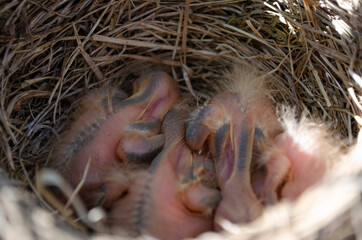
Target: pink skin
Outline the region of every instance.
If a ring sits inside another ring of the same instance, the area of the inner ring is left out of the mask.
[[[134,165],[138,163],[148,163],[162,148],[165,139],[159,132],[160,122],[168,111],[175,104],[179,97],[179,91],[177,83],[167,74],[163,72],[155,72],[139,79],[136,83],[134,94],[129,98],[121,91],[112,94],[106,89],[93,90],[82,99],[80,106],[79,116],[61,140],[55,152],[52,164],[57,166],[74,187],[78,185],[84,173],[86,165],[90,160],[90,167],[80,194],[89,207],[102,203],[106,205],[111,203],[104,203],[104,195],[117,195],[121,187],[114,187],[113,181],[117,176],[117,171],[125,172]],[[135,144],[124,147],[124,142],[141,142],[143,149]],[[140,160],[132,158],[128,156],[141,156]],[[116,193],[108,193],[104,191],[116,191]],[[150,151],[154,155],[147,155]]]
[[[316,134],[311,134],[308,143],[299,141],[297,135],[290,136],[287,132],[283,132],[280,124],[273,110],[274,108],[265,97],[261,96],[253,89],[248,89],[255,92],[251,99],[242,98],[230,92],[223,92],[214,97],[209,105],[192,116],[189,121],[186,133],[186,141],[193,150],[199,150],[204,149],[206,144],[215,161],[216,173],[223,198],[216,212],[215,218],[216,222],[215,227],[219,230],[218,219],[226,219],[234,223],[251,221],[259,215],[263,208],[261,204],[272,204],[283,198],[294,200],[306,189],[320,180],[323,176],[327,169],[328,162],[320,157],[319,150],[331,151],[333,147],[326,144],[322,146],[319,142],[325,141],[321,139],[314,139]],[[248,157],[244,158],[243,168],[237,168],[238,163],[243,155]],[[313,150],[307,149],[308,144],[312,146],[320,146],[320,148],[312,147]],[[258,149],[258,154],[251,153]],[[248,140],[240,141],[247,136]],[[254,143],[250,138],[255,137]],[[255,128],[255,136],[252,136]]]
[[[274,152],[263,157],[267,159],[266,165],[268,169],[268,173],[265,180],[264,192],[264,196],[268,199],[268,203],[275,203],[278,199],[278,189],[280,184],[284,182],[284,186],[280,190],[279,197],[286,199],[293,200],[300,196],[301,193],[311,186],[318,182],[324,175],[327,170],[327,162],[320,159],[313,151],[306,149],[291,136],[286,133],[282,133],[277,136],[274,141]]]
[[[192,152],[185,144],[183,139],[184,129],[183,122],[177,110],[172,110],[166,117],[162,127],[162,131],[166,137],[165,147],[153,161],[148,170],[139,171],[136,175],[127,195],[115,202],[111,209],[110,218],[115,232],[125,232],[133,236],[137,236],[141,234],[148,234],[160,239],[181,239],[189,237],[194,237],[203,232],[212,230],[212,211],[217,205],[220,198],[220,194],[218,190],[204,186],[201,179],[195,178],[195,173],[192,168],[194,158]],[[198,160],[197,166],[201,166],[204,162],[198,156]]]
[[[212,100],[209,106],[188,121],[186,135],[187,147],[183,137],[185,131],[183,118],[179,116],[180,112],[175,110],[168,114],[160,132],[161,121],[179,98],[179,90],[177,84],[165,73],[157,72],[139,80],[134,94],[129,98],[121,91],[112,93],[107,89],[93,90],[82,99],[78,118],[63,138],[53,158],[53,165],[57,166],[74,187],[78,186],[89,160],[90,167],[80,194],[89,207],[102,205],[110,211],[110,221],[114,232],[122,231],[132,235],[149,234],[161,239],[179,239],[194,237],[203,232],[220,228],[219,221],[223,218],[235,223],[252,221],[261,214],[263,207],[261,202],[275,203],[281,198],[294,199],[321,178],[326,170],[326,165],[305,149],[292,137],[285,133],[281,133],[281,128],[269,102],[260,96],[245,103],[240,100],[236,94],[228,92],[221,93]],[[266,165],[266,173],[251,167],[257,159],[253,153],[258,148],[261,158],[256,163]],[[213,158],[212,162],[204,155],[197,155],[190,150],[209,150]],[[273,150],[265,149],[260,139],[273,146]],[[222,191],[222,200],[219,192],[217,186]],[[146,170],[148,165],[153,159],[150,168]],[[218,204],[215,214],[213,219],[214,211]]]
[[[215,218],[215,229],[220,229],[218,222],[224,218],[234,223],[246,222],[251,221],[261,214],[263,207],[254,192],[251,182],[250,167],[256,140],[255,135],[256,127],[264,136],[275,134],[275,128],[270,131],[264,123],[271,114],[268,104],[257,104],[252,102],[245,106],[238,99],[237,95],[229,92],[223,92],[216,96],[208,106],[195,115],[188,121],[186,135],[186,140],[189,146],[194,150],[199,150],[203,149],[206,143],[214,159],[218,184],[222,192],[222,200],[216,211]],[[272,119],[268,119],[270,126],[279,126],[275,117],[275,121]],[[263,110],[259,109],[263,106]]]

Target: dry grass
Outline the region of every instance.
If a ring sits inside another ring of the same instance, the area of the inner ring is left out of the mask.
[[[259,0],[243,1],[226,0],[222,1],[151,1],[53,0],[5,0],[0,2],[0,82],[0,164],[17,188],[25,187],[37,195],[33,182],[34,173],[46,164],[52,142],[67,124],[71,105],[89,89],[105,84],[111,83],[129,90],[133,79],[137,72],[131,70],[141,62],[163,65],[178,81],[184,92],[190,92],[202,102],[217,91],[222,72],[233,65],[248,62],[275,78],[272,95],[275,102],[294,106],[299,115],[303,112],[326,121],[352,144],[355,140],[362,122],[362,85],[361,52],[362,7],[360,2],[355,0],[320,1],[306,0],[263,1]],[[5,193],[0,193],[0,227],[3,220],[1,208],[7,207]],[[63,231],[71,239],[83,238],[69,232]],[[0,232],[0,238],[11,239]]]

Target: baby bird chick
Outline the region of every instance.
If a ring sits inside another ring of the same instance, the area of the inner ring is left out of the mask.
[[[282,121],[284,132],[276,136],[274,140],[266,143],[258,162],[267,166],[268,171],[265,179],[263,197],[269,205],[275,203],[280,199],[296,200],[306,189],[321,180],[324,176],[342,156],[341,145],[331,133],[325,125],[314,122],[303,117],[299,122],[295,119],[294,113],[289,109],[284,112],[282,116]]]
[[[273,138],[282,130],[276,116],[273,107],[267,98],[267,91],[264,85],[264,79],[252,71],[240,68],[236,68],[233,74],[226,77],[227,86],[226,90],[221,92],[214,97],[208,105],[194,112],[187,123],[186,137],[186,141],[190,148],[197,151],[202,150],[211,152],[214,162],[216,170],[217,180],[222,193],[222,199],[215,215],[216,220],[215,225],[216,229],[219,229],[218,220],[222,219],[226,219],[234,223],[245,222],[251,221],[261,214],[263,207],[261,203],[255,194],[251,182],[251,166],[254,152],[255,152],[259,142],[264,138]]]
[[[221,197],[219,192],[215,187],[215,178],[214,169],[207,157],[193,154],[184,141],[185,123],[184,121],[187,116],[181,106],[177,106],[167,114],[163,123],[161,131],[165,136],[165,145],[163,149],[155,158],[148,169],[139,171],[133,183],[125,196],[121,198],[113,204],[110,213],[110,221],[113,227],[113,231],[117,233],[126,233],[132,236],[146,235],[150,235],[159,239],[182,239],[195,236],[206,231],[212,230],[213,210],[219,202]]]
[[[322,127],[306,120],[296,123],[294,114],[292,117],[287,110],[281,121],[277,117],[275,109],[267,97],[269,92],[266,86],[266,78],[252,70],[244,68],[236,68],[232,74],[227,75],[227,88],[215,96],[208,105],[194,112],[187,123],[186,140],[191,149],[196,150],[210,151],[215,164],[217,179],[222,195],[222,199],[215,215],[215,227],[219,230],[218,219],[225,219],[235,223],[250,222],[260,215],[263,209],[263,203],[273,204],[282,199],[295,199],[306,189],[314,184],[322,178],[330,166],[331,160],[340,158],[339,148],[328,139],[328,132]]]
[[[165,72],[154,72],[138,79],[135,83],[133,95],[129,97],[122,91],[117,91],[107,88],[96,89],[91,91],[81,99],[78,113],[79,117],[71,124],[69,129],[61,138],[55,147],[50,166],[60,170],[61,174],[67,179],[74,188],[78,185],[84,173],[86,176],[85,181],[80,191],[80,195],[88,207],[106,205],[123,192],[129,182],[121,179],[127,179],[127,177],[118,177],[123,173],[127,175],[128,170],[142,163],[148,164],[164,146],[164,136],[159,132],[162,119],[179,98],[179,89],[177,83]],[[117,184],[111,183],[114,176],[118,179]],[[88,161],[90,165],[88,172],[84,172]]]

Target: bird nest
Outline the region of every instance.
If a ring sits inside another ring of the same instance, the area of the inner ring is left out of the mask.
[[[111,1],[93,0],[33,1],[8,0],[0,2],[0,54],[1,58],[0,73],[1,88],[0,95],[0,171],[0,239],[77,239],[109,239],[118,238],[105,232],[89,231],[66,218],[45,201],[35,185],[35,175],[47,164],[53,142],[66,127],[70,120],[69,115],[72,110],[72,104],[90,89],[105,85],[112,84],[129,92],[141,65],[150,68],[155,65],[161,66],[177,80],[184,95],[192,95],[196,103],[206,101],[220,89],[222,73],[234,65],[249,63],[273,79],[271,97],[276,104],[292,106],[298,116],[304,115],[326,123],[344,139],[347,154],[326,180],[309,190],[294,202],[283,202],[267,209],[261,218],[246,225],[225,225],[225,231],[220,233],[206,233],[199,238],[208,239],[278,239],[285,237],[296,239],[324,239],[361,238],[362,210],[361,202],[362,182],[361,143],[358,139],[359,128],[362,124],[361,34],[362,24],[362,7],[359,1],[346,0],[262,1],[257,0],[245,1],[190,1]]]

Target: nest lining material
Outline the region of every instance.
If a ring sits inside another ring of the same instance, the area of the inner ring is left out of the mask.
[[[189,92],[203,101],[219,89],[222,72],[234,64],[250,63],[274,78],[272,96],[275,102],[293,106],[299,114],[304,113],[327,122],[352,144],[355,140],[362,122],[361,117],[361,31],[362,27],[360,2],[343,0],[333,1],[255,1],[98,1],[94,0],[72,1],[31,1],[9,0],[0,2],[0,54],[1,58],[0,75],[1,84],[0,105],[1,167],[12,180],[10,185],[20,188],[27,187],[33,190],[32,194],[38,195],[32,183],[36,170],[46,164],[52,141],[66,126],[71,105],[89,89],[110,83],[128,90],[137,72],[132,70],[140,61],[164,66],[179,83],[184,92]],[[17,220],[24,229],[31,229],[34,223],[32,219],[25,220],[1,217],[15,214],[22,207],[20,202],[7,209],[8,193],[0,192],[0,220],[7,224]],[[80,238],[77,234],[60,229],[56,229],[74,239]],[[33,211],[38,208],[29,200],[28,204]],[[7,239],[8,235],[2,235],[0,230],[0,237]],[[262,230],[255,232],[263,237]]]

